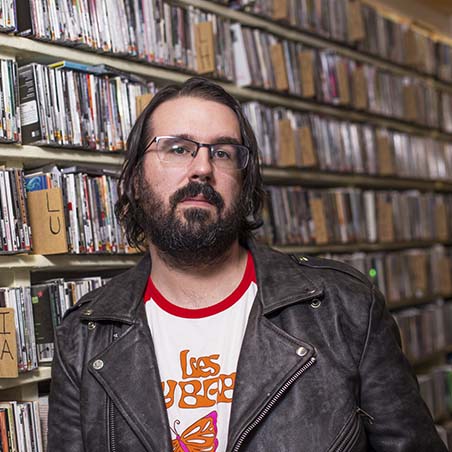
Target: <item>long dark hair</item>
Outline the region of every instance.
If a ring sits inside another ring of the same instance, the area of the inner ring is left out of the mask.
[[[250,160],[243,174],[241,200],[244,214],[239,239],[243,243],[252,236],[252,231],[261,226],[260,212],[262,207],[264,195],[263,183],[259,165],[258,146],[254,133],[237,100],[216,83],[201,77],[192,77],[181,85],[167,85],[156,94],[140,115],[132,129],[127,141],[127,151],[118,186],[118,201],[115,207],[115,212],[123,226],[130,245],[140,248],[145,246],[146,239],[142,225],[144,214],[140,204],[139,180],[142,176],[142,165],[144,153],[151,138],[151,115],[158,106],[169,100],[180,97],[194,97],[216,102],[227,106],[234,111],[238,119],[241,131],[242,144],[246,145],[250,150]]]

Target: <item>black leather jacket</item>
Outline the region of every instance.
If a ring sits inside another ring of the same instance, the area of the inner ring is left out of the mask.
[[[239,360],[230,423],[228,452],[447,452],[437,434],[427,408],[419,396],[417,383],[408,363],[401,352],[395,323],[385,309],[382,296],[363,275],[348,266],[321,259],[298,259],[273,251],[266,247],[250,244],[256,268],[258,291],[250,316]],[[69,313],[57,332],[56,352],[53,366],[49,424],[49,452],[172,452],[170,432],[151,335],[147,323],[142,297],[150,269],[150,259],[146,256],[136,267],[114,278],[108,285],[85,296]]]

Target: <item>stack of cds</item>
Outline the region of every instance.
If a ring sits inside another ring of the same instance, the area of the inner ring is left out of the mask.
[[[328,254],[326,257],[347,263],[369,277],[386,297],[389,307],[414,302],[418,299],[441,297],[452,297],[452,251],[450,247],[445,248],[439,244],[431,248],[421,249],[410,249],[405,251],[389,252],[342,254]],[[448,343],[452,343],[452,333],[446,333]],[[448,309],[447,313],[452,314],[452,310]]]
[[[257,102],[248,102],[243,105],[245,113],[255,132],[261,153],[261,160],[264,165],[318,169],[325,171],[366,174],[385,176],[396,175],[407,178],[452,180],[452,145],[447,142],[375,127],[368,124],[345,121],[323,115],[295,111],[283,108],[273,108]]]
[[[445,303],[441,300],[435,303],[429,304],[419,308],[411,308],[397,312],[394,315],[400,330],[402,341],[402,345],[404,352],[410,360],[417,361],[427,357],[436,352],[443,350],[446,345],[445,336],[444,332],[446,328],[451,329],[452,325],[445,325],[445,311],[450,308],[450,303]]]
[[[443,195],[414,191],[377,191],[342,188],[322,190],[311,190],[296,186],[268,186],[269,200],[265,217],[270,219],[273,237],[265,237],[265,241],[281,245],[335,244],[346,243],[378,243],[446,241],[452,239],[452,195]]]
[[[81,148],[89,150],[112,151],[124,150],[128,135],[136,119],[136,96],[155,91],[154,86],[134,77],[125,75],[105,66],[89,66],[68,62],[61,62],[50,66],[35,63],[19,68],[20,97],[23,128],[22,129],[22,140],[24,144],[34,144]]]
[[[74,166],[60,170],[55,167],[47,167],[28,172],[26,178],[26,186],[28,191],[37,191],[52,188],[58,188],[62,190],[63,203],[69,252],[77,254],[111,254],[135,252],[127,243],[124,233],[114,213],[114,207],[118,199],[117,190],[118,176],[117,172],[104,169],[84,168]]]

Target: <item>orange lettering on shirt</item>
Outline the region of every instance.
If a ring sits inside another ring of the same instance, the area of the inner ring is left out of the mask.
[[[181,395],[179,403],[179,408],[202,408],[211,407],[218,403],[231,403],[235,381],[236,373],[234,373],[227,375],[221,375],[217,377],[201,380],[191,380],[183,382],[179,382],[179,386],[181,389]]]
[[[205,391],[202,391],[203,385],[200,380],[192,380],[184,382],[178,382],[182,392],[179,403],[179,408],[187,408],[210,407],[215,405],[215,400],[211,400],[202,393]]]
[[[218,376],[213,378],[207,379],[203,381],[203,391],[206,398],[211,401],[216,402],[217,400],[217,395],[219,391],[219,380]]]
[[[198,358],[192,357],[187,361],[189,350],[183,350],[180,354],[180,362],[182,373],[182,379],[193,378],[198,378],[211,376],[219,374],[220,368],[219,364],[214,362],[214,360],[218,360],[219,356],[218,354]]]
[[[215,355],[205,356],[207,357],[202,357],[198,359],[198,364],[199,368],[203,371],[204,375],[202,376],[214,376],[220,373],[220,365],[213,361],[218,359],[220,355],[216,354]]]
[[[233,391],[235,383],[236,373],[234,372],[229,375],[223,374],[219,376],[220,382],[219,386],[220,388],[217,400],[218,402],[231,403],[232,399]]]
[[[167,380],[167,382],[162,382],[162,391],[164,396],[165,404],[167,409],[171,407],[172,406],[174,402],[175,390],[177,386],[177,382],[173,380]],[[166,385],[168,389],[166,391],[165,389]]]

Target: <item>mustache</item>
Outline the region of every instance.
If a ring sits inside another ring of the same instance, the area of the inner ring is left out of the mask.
[[[188,198],[194,197],[200,195],[202,195],[208,202],[217,207],[219,211],[224,207],[224,201],[221,195],[216,191],[215,191],[211,185],[205,183],[189,182],[186,186],[179,189],[171,196],[170,201],[170,206],[174,209],[178,203]]]

